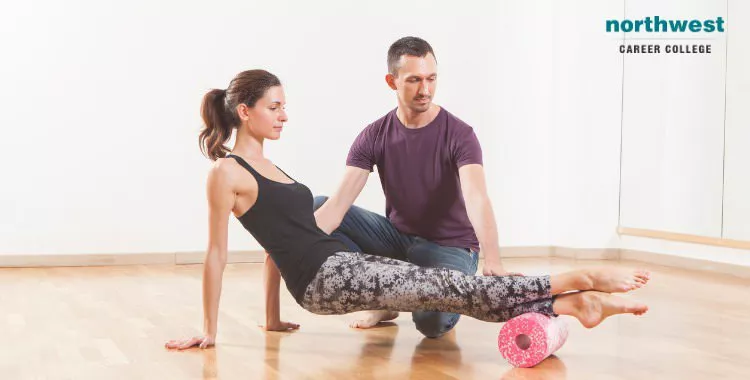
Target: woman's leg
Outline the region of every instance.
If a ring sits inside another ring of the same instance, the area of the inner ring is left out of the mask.
[[[553,315],[550,289],[549,276],[529,277],[491,277],[473,276],[443,268],[426,268],[403,262],[365,254],[342,252],[329,259],[323,266],[306,291],[303,306],[312,312],[322,314],[342,314],[365,310],[413,311],[420,310],[453,312],[471,316],[482,320],[500,322],[525,312],[525,308],[516,306],[535,300],[546,300],[546,306],[541,312]]]
[[[532,311],[549,315],[562,314],[584,317],[579,311],[590,304],[601,310],[600,314],[606,316],[622,312],[636,312],[642,309],[639,305],[628,304],[618,308],[612,306],[609,298],[596,296],[572,296],[567,294],[562,296],[560,306],[552,295],[551,276],[510,277],[472,276],[442,268],[425,268],[398,261],[391,261],[380,257],[355,253],[338,253],[325,263],[306,291],[302,306],[312,312],[320,314],[344,314],[357,311],[386,309],[396,311],[430,310],[459,313],[485,321],[502,322],[521,314]],[[574,276],[562,277],[552,276],[562,290],[572,287],[574,282],[581,280]]]
[[[361,318],[354,320],[349,324],[351,328],[365,329],[373,327],[381,322],[393,320],[399,316],[399,312],[391,310],[368,310]],[[365,254],[367,255],[363,255],[363,259],[367,261],[379,262],[383,264],[405,266],[415,266],[415,264],[400,260],[374,255]]]
[[[607,266],[597,268],[576,270],[554,275],[548,276],[550,281],[550,294],[555,295],[571,291],[592,290],[609,293],[628,292],[639,288],[645,286],[650,279],[650,272],[643,269],[630,270]],[[390,265],[397,265],[411,267],[416,265],[409,262],[374,255],[355,253],[361,255],[362,260],[369,262],[373,262]]]

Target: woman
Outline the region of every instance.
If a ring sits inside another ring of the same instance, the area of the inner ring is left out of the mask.
[[[287,119],[283,89],[277,77],[264,70],[249,70],[236,75],[226,90],[213,89],[204,96],[201,113],[206,127],[200,134],[201,150],[216,163],[209,172],[207,190],[209,206],[209,245],[204,267],[203,294],[205,329],[203,336],[167,342],[167,348],[209,347],[215,343],[223,271],[227,260],[228,217],[231,212],[266,250],[265,276],[267,330],[295,329],[298,325],[280,321],[279,315],[279,285],[281,276],[298,304],[315,314],[342,314],[364,310],[414,311],[419,310],[461,313],[484,321],[501,322],[527,312],[574,316],[586,327],[594,327],[610,315],[625,313],[640,315],[647,311],[647,305],[613,296],[608,293],[629,291],[644,286],[649,279],[649,272],[608,269],[576,271],[550,276],[471,276],[443,268],[424,268],[392,259],[351,252],[339,241],[327,235],[317,227],[313,212],[313,197],[309,189],[289,176],[263,156],[263,144],[266,139],[277,140]],[[231,152],[224,144],[230,139],[233,129],[237,129],[236,142]]]

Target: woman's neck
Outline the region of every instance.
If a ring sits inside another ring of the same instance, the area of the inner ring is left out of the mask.
[[[263,139],[261,138],[256,138],[252,136],[238,133],[232,152],[234,154],[253,160],[264,160]]]

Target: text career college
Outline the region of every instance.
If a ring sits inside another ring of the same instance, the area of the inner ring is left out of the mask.
[[[664,45],[656,44],[621,44],[619,47],[619,52],[626,54],[660,54],[664,53],[669,54],[711,54],[712,48],[711,44],[668,44]]]

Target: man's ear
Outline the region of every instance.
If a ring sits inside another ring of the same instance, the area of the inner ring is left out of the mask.
[[[395,82],[396,77],[392,74],[388,73],[385,77],[386,82],[388,85],[392,90],[396,90],[397,88]]]

